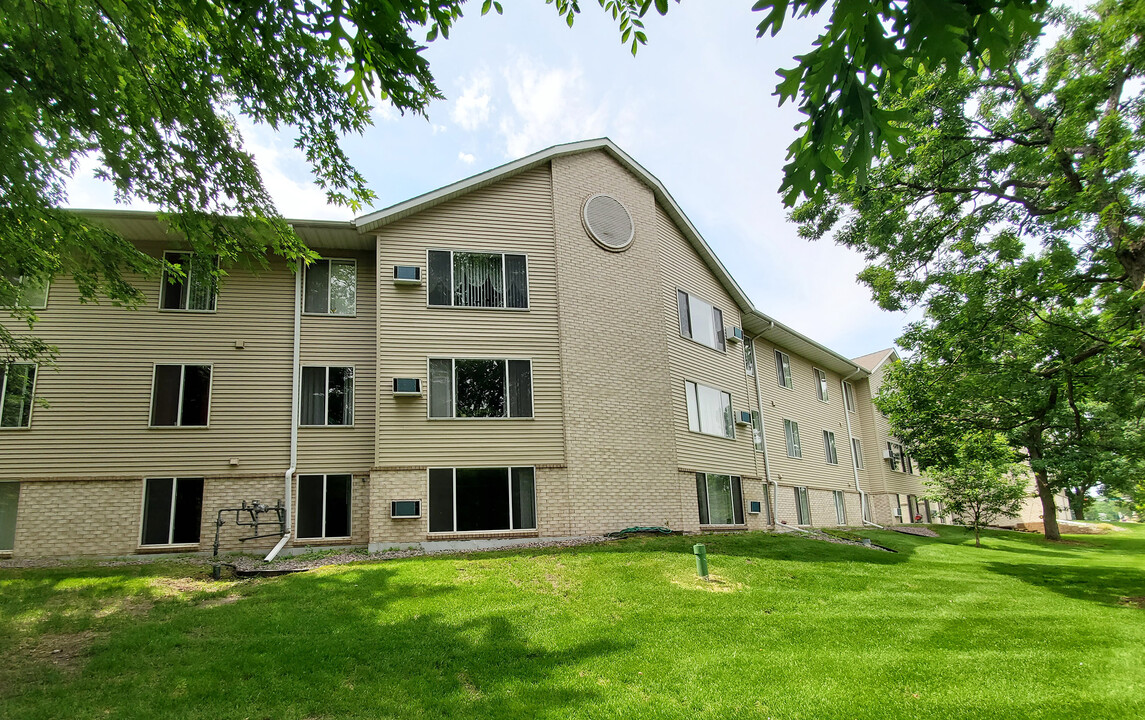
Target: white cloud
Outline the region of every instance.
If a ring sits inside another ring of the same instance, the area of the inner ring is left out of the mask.
[[[475,159],[475,155],[463,152],[458,152],[458,159],[462,162],[466,164],[470,164],[474,163]]]
[[[454,122],[466,130],[473,131],[481,127],[488,121],[491,110],[491,98],[492,82],[487,73],[481,72],[472,76],[451,109],[450,115]]]
[[[378,104],[372,108],[372,114],[375,121],[380,120],[384,122],[393,122],[399,119],[401,116],[388,98],[378,102]]]
[[[520,157],[553,144],[605,135],[609,126],[609,112],[606,104],[599,102],[585,80],[579,65],[575,64],[569,68],[547,67],[529,58],[521,56],[503,72],[514,115],[502,116],[500,130],[506,142],[506,154],[510,157]]]

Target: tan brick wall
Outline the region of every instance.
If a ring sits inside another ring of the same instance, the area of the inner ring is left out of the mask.
[[[139,539],[142,503],[142,481],[70,481],[66,482],[21,482],[13,557],[37,557],[91,555],[121,555],[135,552]]]
[[[689,500],[679,480],[671,412],[672,400],[668,370],[655,201],[650,189],[602,152],[555,159],[552,166],[561,353],[571,533],[594,534],[636,525],[670,525],[678,528],[697,521],[694,479]],[[606,252],[587,236],[581,218],[583,203],[594,193],[610,193],[628,208],[635,226],[635,239],[625,252]]]

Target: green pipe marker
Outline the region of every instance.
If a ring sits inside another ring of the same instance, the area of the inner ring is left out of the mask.
[[[696,558],[697,572],[700,577],[707,579],[709,575],[709,572],[705,545],[696,543],[693,547],[693,551]]]

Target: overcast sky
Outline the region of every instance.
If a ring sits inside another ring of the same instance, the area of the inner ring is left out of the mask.
[[[792,56],[807,50],[817,33],[815,24],[788,22],[778,38],[754,38],[760,14],[750,12],[750,1],[672,4],[668,17],[646,18],[649,42],[635,58],[621,45],[613,22],[590,0],[581,3],[585,11],[570,30],[542,0],[504,0],[505,15],[478,17],[479,3],[468,4],[470,14],[453,29],[449,41],[434,41],[425,53],[446,99],[430,106],[429,121],[379,107],[372,130],[345,143],[352,160],[365,174],[382,208],[558,143],[608,136],[663,183],[759,309],[842,354],[856,356],[891,346],[903,327],[904,315],[880,311],[854,277],[863,265],[857,255],[830,242],[810,243],[798,238],[777,194],[786,150],[799,117],[791,102],[780,109],[773,94],[777,68],[793,66]],[[242,131],[284,216],[300,218],[351,219],[350,211],[326,205],[323,193],[311,184],[307,164],[292,147],[292,137],[245,125]],[[71,207],[116,207],[110,189],[90,177],[89,163],[72,183]]]

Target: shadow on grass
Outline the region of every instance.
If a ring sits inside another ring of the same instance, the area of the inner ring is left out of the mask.
[[[617,638],[540,643],[528,607],[516,614],[491,601],[499,612],[487,612],[451,580],[419,582],[395,566],[363,565],[266,581],[240,603],[190,609],[158,605],[147,619],[97,645],[83,675],[72,682],[41,683],[10,699],[14,708],[60,709],[80,699],[91,714],[118,717],[532,717],[538,707],[554,713],[593,702],[598,689],[569,682],[567,668],[628,647]]]
[[[991,562],[984,564],[985,568],[991,572],[1015,578],[1033,586],[1042,587],[1067,597],[1095,602],[1107,605],[1118,605],[1123,597],[1145,597],[1145,574],[1136,569],[1113,566],[1042,564],[1027,564]]]

